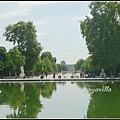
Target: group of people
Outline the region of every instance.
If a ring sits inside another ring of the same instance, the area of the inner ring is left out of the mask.
[[[80,78],[95,78],[96,77],[95,73],[89,73],[85,74],[82,72],[80,72]]]
[[[39,77],[42,79],[44,78],[44,73],[41,73],[43,74]],[[46,79],[48,74],[49,73],[45,73]]]
[[[95,78],[96,76],[96,74],[94,73],[89,73],[85,74],[84,72],[80,72],[80,78]],[[42,75],[39,77],[42,79],[44,79],[45,75],[46,77],[47,78],[48,73],[44,73],[46,74],[42,73]],[[53,75],[53,79],[57,78],[56,77],[56,73],[54,71]],[[58,75],[58,79],[62,78],[61,77],[61,75]],[[72,78],[74,78],[73,74],[71,77]]]
[[[48,73],[44,73],[46,74],[42,73],[42,75],[40,77],[42,80],[44,77],[45,75],[46,77],[47,78]],[[55,73],[53,73],[53,78],[55,78]],[[60,76],[57,77],[60,78]]]

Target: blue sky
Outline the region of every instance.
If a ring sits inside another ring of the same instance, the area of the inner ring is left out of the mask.
[[[26,21],[24,22],[32,21],[36,28],[38,37],[37,38],[38,41],[44,49],[43,48],[42,52],[46,52],[48,51],[52,53],[52,56],[57,58],[57,63],[61,63],[62,59],[63,60],[68,64],[75,64],[80,58],[85,59],[89,56],[85,40],[84,40],[80,31],[80,26],[79,22],[80,20],[84,20],[86,15],[90,16],[90,10],[88,6],[90,3],[90,1],[42,1],[36,2],[38,1],[7,1],[5,1],[0,2],[0,24],[1,28],[0,35],[0,46],[3,46],[7,48],[7,50],[8,50],[13,47],[13,44],[7,41],[5,41],[5,37],[3,37],[3,33],[5,32],[5,27],[6,27],[10,24],[15,24],[20,21]]]

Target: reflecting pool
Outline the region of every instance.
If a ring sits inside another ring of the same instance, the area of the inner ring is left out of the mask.
[[[4,83],[0,83],[0,118],[120,118],[120,101],[119,103],[120,97],[120,82],[118,81],[114,81],[110,80],[112,81],[103,81],[99,82],[95,81],[88,82],[82,81],[50,81],[46,82],[48,81],[42,82],[44,81],[36,82],[22,82]]]

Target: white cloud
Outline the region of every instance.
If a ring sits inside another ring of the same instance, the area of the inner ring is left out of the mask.
[[[42,5],[50,3],[56,3],[61,1],[23,1],[21,2],[20,0],[19,5],[20,6],[24,7],[28,6],[29,7],[37,5]]]
[[[54,3],[58,1],[20,1],[19,3],[18,1],[18,6],[12,9],[11,10],[11,11],[5,13],[1,13],[0,16],[0,20],[2,20],[15,17],[19,16],[23,16],[30,13],[31,7],[33,7],[37,5],[43,5],[49,3]]]
[[[23,16],[27,14],[29,14],[30,9],[26,8],[27,7],[17,6],[18,7],[13,7],[10,12],[10,9],[8,12],[2,13],[0,15],[0,20],[8,19],[9,18],[13,18],[19,16]]]
[[[22,16],[28,14],[28,11],[26,10],[20,9],[16,9],[18,10],[15,10],[1,14],[0,15],[0,20],[2,20],[15,17],[18,16]]]
[[[34,7],[37,5],[43,5],[53,3],[64,2],[62,3],[67,2],[75,2],[73,1],[18,1],[18,6],[14,8],[10,11],[5,13],[1,13],[0,16],[0,20],[8,19],[9,18],[13,18],[19,16],[23,16],[30,13],[30,12],[33,6]],[[39,21],[39,24],[43,24],[46,22],[42,22],[40,23]],[[63,8],[64,6],[66,4],[63,4]]]

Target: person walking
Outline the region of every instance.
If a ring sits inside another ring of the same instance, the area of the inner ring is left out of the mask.
[[[82,78],[82,74],[83,75],[81,71],[80,73],[80,78]]]
[[[55,78],[55,73],[53,73],[53,78]]]
[[[47,72],[45,74],[47,79],[47,74],[48,76]]]

